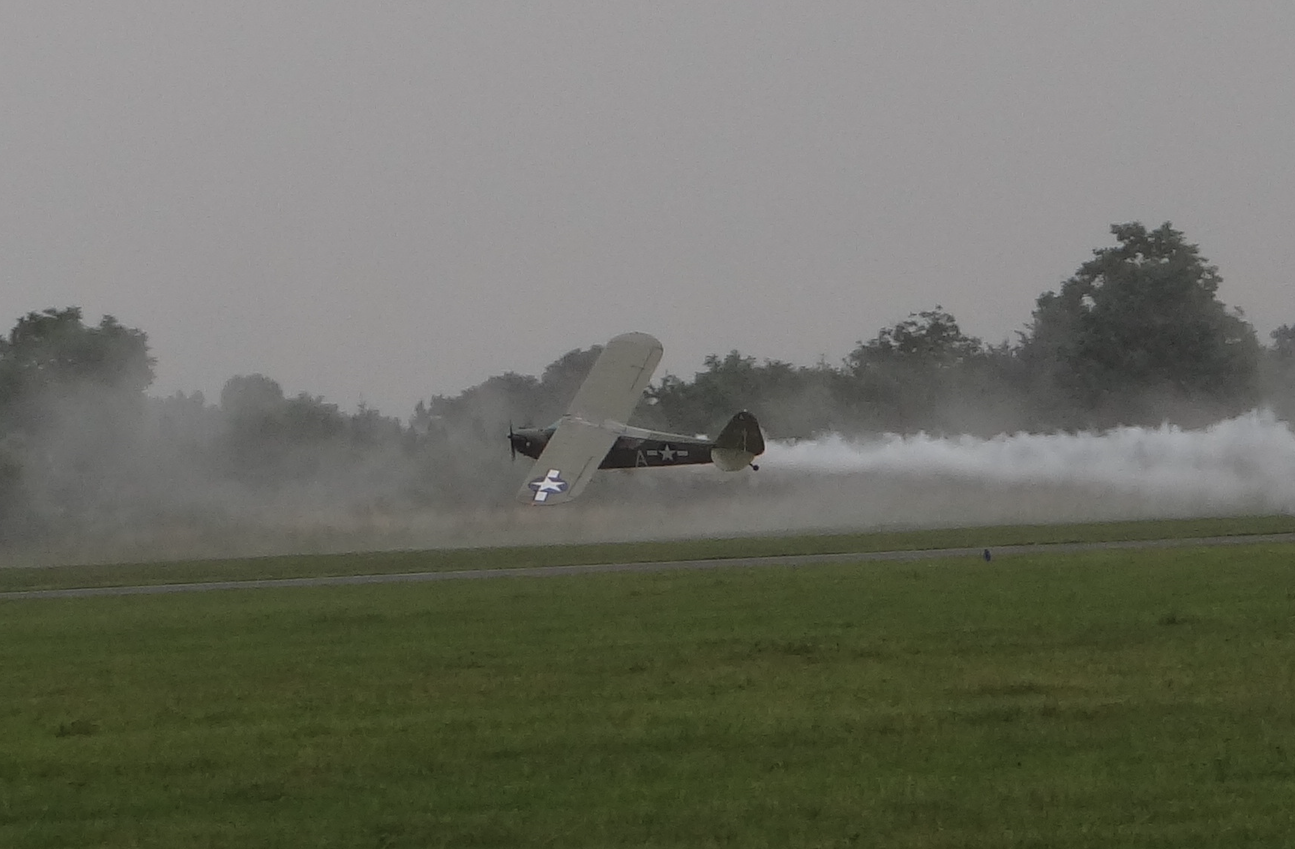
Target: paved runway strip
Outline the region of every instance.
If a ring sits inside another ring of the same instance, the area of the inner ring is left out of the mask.
[[[424,572],[248,580],[0,592],[0,600],[77,598],[99,596],[150,595],[209,591],[332,586],[529,577],[550,577],[613,572],[647,572],[781,566],[790,567],[873,561],[912,561],[943,558],[980,557],[985,549],[968,547],[936,549],[728,558],[693,560]],[[1204,538],[1017,545],[992,547],[994,557],[1028,554],[1066,553],[1108,549],[1131,549],[1245,545],[1295,542],[1295,533]]]

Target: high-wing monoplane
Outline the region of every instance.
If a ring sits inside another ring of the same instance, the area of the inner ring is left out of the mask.
[[[517,496],[521,502],[537,505],[552,505],[571,501],[581,493],[597,469],[625,469],[711,463],[728,472],[756,467],[752,461],[764,451],[764,441],[756,418],[745,410],[734,415],[714,440],[653,431],[626,424],[662,356],[661,342],[646,333],[626,333],[613,338],[602,351],[563,417],[550,428],[509,430],[512,451],[537,460]]]

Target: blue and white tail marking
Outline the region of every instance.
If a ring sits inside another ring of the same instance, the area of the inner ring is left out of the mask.
[[[558,469],[549,469],[545,477],[533,479],[528,485],[534,491],[533,500],[541,503],[547,500],[550,493],[560,493],[566,491],[569,485],[567,481],[563,480]]]

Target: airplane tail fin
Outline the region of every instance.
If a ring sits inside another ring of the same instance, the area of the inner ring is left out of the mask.
[[[723,471],[738,471],[752,464],[755,457],[763,453],[765,448],[764,439],[755,416],[744,410],[735,414],[721,431],[714,443],[711,453],[712,462]]]

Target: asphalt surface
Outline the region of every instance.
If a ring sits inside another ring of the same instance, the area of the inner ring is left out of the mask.
[[[0,600],[59,599],[105,596],[153,595],[231,590],[313,587],[515,578],[536,578],[622,572],[650,572],[767,567],[796,567],[827,564],[887,561],[911,561],[964,557],[981,559],[985,548],[960,548],[752,557],[540,567],[528,567],[384,574],[245,580],[0,592]],[[1295,533],[1180,539],[994,546],[990,551],[994,558],[1024,555],[1122,549],[1156,549],[1208,546],[1213,547],[1295,542]]]

